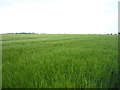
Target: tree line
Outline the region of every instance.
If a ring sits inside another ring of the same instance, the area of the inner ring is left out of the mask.
[[[35,32],[30,33],[24,32],[20,32],[22,33],[5,33],[8,34],[39,34],[37,33],[33,33]],[[106,34],[109,35],[116,35],[118,34],[114,34],[110,33],[112,34]],[[46,33],[40,33],[43,34],[48,34]],[[120,32],[117,33],[120,34]],[[99,35],[101,35],[100,33]]]
[[[36,33],[30,33],[23,32],[19,33],[6,33],[9,34],[38,34]]]

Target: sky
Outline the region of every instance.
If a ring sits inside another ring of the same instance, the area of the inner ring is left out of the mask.
[[[120,0],[0,0],[0,33],[15,33],[26,32],[33,33],[31,32],[38,33],[58,34],[64,34],[62,33],[71,34],[101,34],[114,33],[118,33],[118,1]]]

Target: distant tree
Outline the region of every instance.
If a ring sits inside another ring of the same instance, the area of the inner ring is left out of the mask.
[[[111,34],[112,36],[112,33]]]
[[[117,33],[120,34],[120,32]]]
[[[48,34],[46,33],[40,33],[43,34]]]
[[[33,31],[31,34],[35,34]]]

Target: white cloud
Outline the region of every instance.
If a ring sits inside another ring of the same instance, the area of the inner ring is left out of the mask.
[[[32,1],[25,0],[27,3],[19,3],[19,1],[23,1],[23,0],[18,0],[17,2],[15,1],[17,0],[12,0],[13,2],[16,2],[16,3],[15,5],[0,7],[0,13],[1,11],[0,18],[0,33],[13,32],[35,32],[44,33],[42,32],[49,33],[112,33],[117,33],[117,24],[116,26],[117,20],[117,1],[113,0],[88,0],[89,1],[81,0],[57,0],[51,1],[52,3],[47,4],[41,2],[43,1],[43,0],[40,2],[31,0]],[[8,0],[2,0],[0,1],[4,1],[8,2]],[[51,0],[46,0],[46,2],[50,2],[50,1]],[[111,3],[115,3],[113,4],[111,6]],[[114,8],[114,9],[111,8],[115,7]]]

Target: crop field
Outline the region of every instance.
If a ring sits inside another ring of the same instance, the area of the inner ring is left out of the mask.
[[[111,88],[118,87],[118,35],[95,35],[69,34],[3,34],[2,37],[2,87],[5,88]]]

